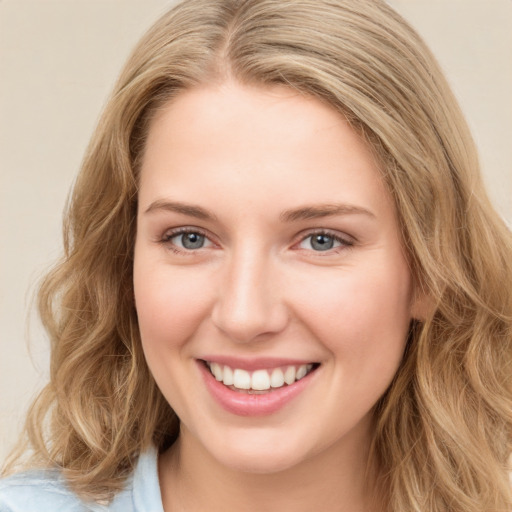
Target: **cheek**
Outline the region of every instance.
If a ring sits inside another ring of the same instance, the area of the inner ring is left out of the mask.
[[[204,318],[209,298],[202,279],[198,272],[189,275],[161,262],[157,262],[136,257],[134,267],[134,290],[139,327],[143,349],[148,366],[157,384],[167,401],[181,418],[187,418],[187,404],[191,396],[189,391],[184,391],[183,383],[187,381],[191,363],[190,353],[191,347],[188,341],[195,335]]]
[[[145,351],[149,345],[158,345],[165,344],[170,348],[187,339],[200,324],[210,301],[209,290],[205,285],[200,272],[183,272],[177,271],[170,266],[137,264],[137,259],[134,268],[134,289],[137,312],[142,341]]]
[[[364,417],[382,396],[391,383],[398,369],[404,353],[410,321],[409,303],[410,297],[410,284],[407,275],[403,281],[388,278],[383,274],[371,272],[364,275],[345,275],[336,286],[329,287],[329,294],[317,294],[310,297],[309,324],[314,330],[314,336],[331,352],[331,361],[327,369],[332,377],[334,398],[333,403],[342,404],[339,422],[344,422],[346,418]]]
[[[406,264],[397,267],[396,262],[392,265],[377,265],[354,268],[338,269],[335,276],[331,275],[323,279],[316,279],[315,283],[302,282],[301,293],[297,288],[297,294],[302,293],[299,303],[300,311],[299,315],[303,317],[316,338],[322,342],[333,354],[343,360],[350,360],[353,364],[372,371],[396,368],[402,356],[410,323],[411,280]]]

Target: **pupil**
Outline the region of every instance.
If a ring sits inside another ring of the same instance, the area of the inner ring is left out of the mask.
[[[182,243],[184,248],[191,249],[196,249],[202,247],[204,240],[204,236],[196,233],[187,233],[182,236]]]
[[[327,235],[325,235],[319,234],[321,235],[317,235],[313,236],[312,243],[312,247],[316,250],[323,251],[328,250],[332,248],[334,242],[332,237]]]

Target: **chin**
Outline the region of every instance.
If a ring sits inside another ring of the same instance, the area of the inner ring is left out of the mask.
[[[223,457],[219,462],[233,471],[250,474],[273,474],[285,471],[295,466],[301,462],[299,458],[285,454],[278,454],[274,453],[262,454],[261,452],[257,454],[253,453],[240,453],[230,453],[228,457]]]
[[[256,474],[272,474],[287,470],[301,463],[307,458],[304,443],[295,443],[281,439],[273,439],[268,436],[257,436],[255,432],[250,431],[245,435],[238,437],[226,436],[225,442],[216,446],[206,447],[216,460],[224,466],[238,472]]]

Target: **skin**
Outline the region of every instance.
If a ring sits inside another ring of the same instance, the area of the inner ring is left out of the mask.
[[[417,315],[411,274],[400,240],[396,212],[371,151],[338,112],[323,103],[283,87],[257,88],[230,82],[183,92],[157,114],[150,128],[141,171],[134,270],[135,297],[144,352],[153,377],[182,422],[178,442],[160,457],[159,468],[164,510],[237,510],[252,511],[371,510],[367,500],[372,483],[364,476],[372,433],[372,409],[389,385],[402,358],[410,320]],[[209,354],[243,357],[290,357],[320,363],[303,392],[275,413],[258,417],[241,417],[226,411],[209,395],[196,362]],[[183,249],[183,238],[173,230],[185,227],[205,235],[203,247]],[[327,251],[315,250],[310,234],[324,232],[340,239]],[[209,210],[214,218],[201,218],[191,210],[176,211],[167,205],[178,202]],[[283,212],[306,207],[317,207],[315,216],[283,219]],[[343,205],[335,214],[324,206]]]

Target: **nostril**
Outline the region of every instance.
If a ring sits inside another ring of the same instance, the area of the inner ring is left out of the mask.
[[[255,257],[249,258],[243,250],[242,255],[236,258],[238,261],[232,263],[229,274],[225,275],[211,312],[211,319],[216,328],[235,342],[249,342],[259,340],[282,331],[288,323],[289,315],[288,309],[280,296],[280,292],[272,278],[271,272],[262,260],[255,261]]]
[[[221,304],[212,313],[211,319],[216,328],[233,341],[243,343],[262,340],[281,332],[285,329],[288,323],[288,315],[284,307],[278,304],[270,305],[266,308],[258,304],[244,306],[241,304],[231,307],[226,304]]]

